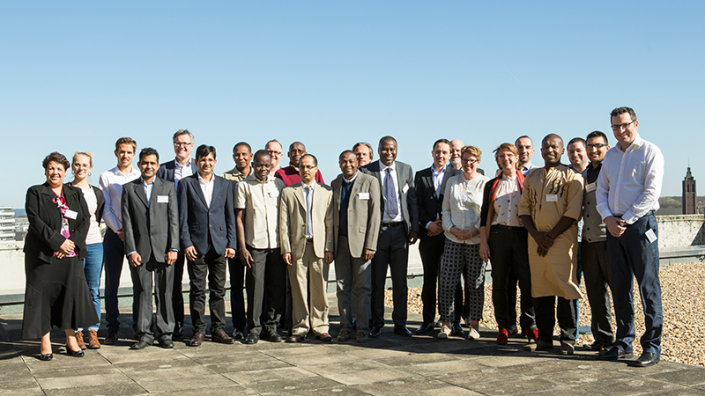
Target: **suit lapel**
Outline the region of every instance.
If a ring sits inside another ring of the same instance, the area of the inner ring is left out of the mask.
[[[135,186],[135,192],[138,198],[144,205],[144,206],[149,207],[149,204],[146,195],[144,187],[144,183],[140,180],[142,179],[137,179],[134,184]],[[153,185],[152,191],[154,190],[154,186]]]
[[[200,199],[202,203],[206,209],[209,209],[209,205],[207,203],[204,195],[200,185],[200,181],[197,174],[193,176],[195,182],[194,184],[194,188],[196,192],[196,194]],[[214,194],[215,192],[215,185],[214,187]]]
[[[350,203],[352,203],[353,197],[357,194],[361,187],[360,175],[358,172],[358,175],[354,182],[350,191],[349,202],[348,207],[351,207]]]

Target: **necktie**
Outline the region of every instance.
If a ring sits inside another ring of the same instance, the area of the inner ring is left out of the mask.
[[[311,214],[312,210],[312,187],[306,186],[305,188],[304,186],[306,205],[306,237],[309,238],[313,236],[312,227],[312,218]]]
[[[387,213],[392,220],[397,217],[399,212],[398,209],[398,203],[396,191],[394,184],[394,180],[391,175],[391,169],[387,167],[385,178],[385,198],[386,202],[385,205]]]

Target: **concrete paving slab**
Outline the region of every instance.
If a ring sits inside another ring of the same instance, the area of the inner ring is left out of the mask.
[[[418,376],[402,379],[378,382],[361,385],[355,387],[367,393],[374,395],[416,395],[433,394],[437,395],[446,394],[469,394],[467,395],[478,394],[464,388],[452,385],[436,379]]]
[[[74,375],[65,375],[57,377],[36,377],[39,384],[43,390],[75,388],[79,389],[83,387],[100,386],[109,386],[122,383],[133,383],[131,378],[121,373],[101,374],[90,374],[86,369],[86,372],[80,373],[74,372]]]
[[[83,395],[103,395],[107,396],[132,395],[146,395],[149,393],[143,388],[133,382],[131,383],[119,383],[106,385],[75,388],[51,389],[45,391],[45,395],[58,396],[74,396],[78,394]]]
[[[139,377],[132,377],[132,380],[150,393],[155,392],[180,392],[183,390],[190,390],[199,389],[203,392],[217,392],[217,389],[237,385],[225,376],[217,374],[209,374],[207,375],[183,375],[173,376],[166,378],[156,378],[151,376]]]
[[[678,370],[663,373],[656,371],[656,366],[645,368],[649,371],[643,373],[653,379],[661,380],[666,382],[677,383],[684,385],[695,386],[700,385],[705,386],[705,370],[697,368],[685,368]]]

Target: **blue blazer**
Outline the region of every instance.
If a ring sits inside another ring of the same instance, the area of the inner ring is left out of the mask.
[[[201,189],[198,178],[198,173],[180,180],[178,187],[178,197],[180,238],[182,251],[191,245],[196,249],[199,257],[205,255],[212,247],[218,255],[223,255],[226,248],[236,249],[237,240],[232,188],[231,183],[222,177],[214,175],[214,188],[210,208],[206,204],[205,197]]]
[[[175,160],[172,160],[165,163],[161,164],[158,170],[156,176],[162,179],[173,182],[174,181],[175,165]],[[194,172],[196,172],[196,165],[193,159],[191,161]]]

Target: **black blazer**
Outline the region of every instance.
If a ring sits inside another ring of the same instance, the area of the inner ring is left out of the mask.
[[[206,206],[205,198],[199,184],[198,173],[180,180],[178,184],[178,199],[180,238],[182,250],[191,246],[195,247],[199,256],[205,255],[212,246],[218,255],[224,254],[226,248],[236,249],[237,245],[236,230],[232,188],[231,183],[222,177],[213,175],[215,179],[212,198],[210,207]]]
[[[52,200],[54,196],[52,191],[48,184],[31,186],[27,191],[25,207],[29,223],[29,227],[23,250],[26,255],[48,262],[66,239],[61,234],[61,215],[58,207]],[[86,257],[85,241],[90,222],[90,214],[80,189],[64,184],[63,191],[67,206],[71,210],[77,212],[76,219],[69,219],[70,240],[74,242],[79,258]]]
[[[94,213],[96,220],[97,223],[100,224],[105,205],[105,199],[102,191],[100,188],[90,185],[93,190],[97,200],[97,205],[95,213]]]
[[[426,230],[426,224],[440,218],[446,183],[449,178],[462,172],[448,165],[446,169],[440,189],[439,197],[436,197],[431,167],[416,172],[415,177],[415,183],[417,196],[418,214],[420,237],[428,237]]]
[[[161,164],[157,172],[156,176],[165,180],[173,182],[174,181],[175,165],[175,160],[172,160],[165,163]],[[193,171],[196,172],[196,167],[195,163],[193,159],[191,159]]]

